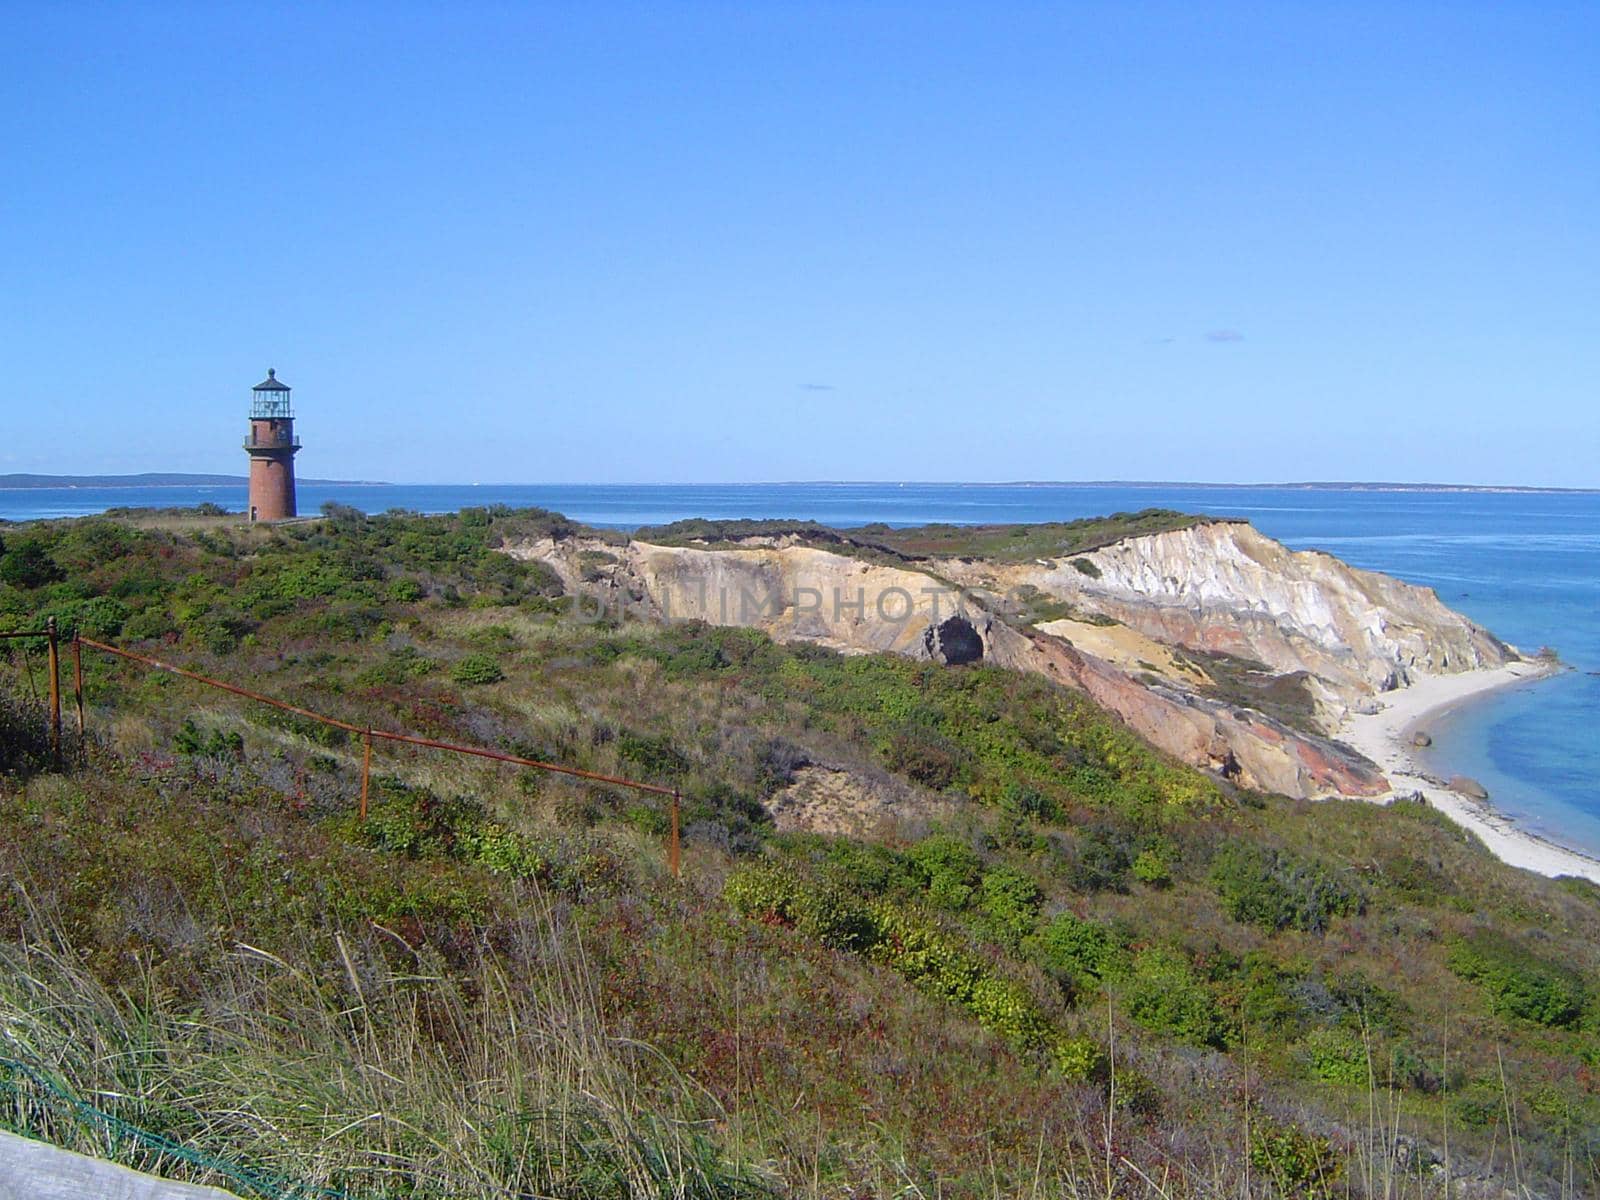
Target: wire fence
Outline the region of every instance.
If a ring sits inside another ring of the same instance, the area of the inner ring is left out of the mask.
[[[0,1056],[0,1127],[27,1137],[54,1143],[63,1117],[80,1128],[105,1161],[128,1160],[159,1174],[168,1163],[181,1163],[202,1176],[226,1180],[228,1185],[260,1200],[352,1200],[348,1192],[303,1184],[279,1175],[263,1172],[182,1144],[85,1101],[54,1078],[27,1062]]]
[[[359,819],[367,820],[374,742],[389,742],[504,763],[661,797],[668,801],[670,824],[667,852],[669,869],[674,879],[681,878],[681,789],[515,755],[485,747],[456,743],[352,723],[148,656],[76,634],[67,642],[72,658],[72,686],[79,740],[85,734],[86,714],[82,662],[83,648],[174,675],[361,737],[362,747]],[[41,639],[46,642],[51,752],[58,764],[61,758],[62,737],[61,638],[54,619],[49,619],[44,630],[0,632],[0,639]]]

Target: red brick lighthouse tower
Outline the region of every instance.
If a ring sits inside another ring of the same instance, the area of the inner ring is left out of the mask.
[[[251,521],[273,521],[297,516],[293,459],[301,445],[293,430],[293,415],[290,402],[290,388],[276,379],[275,370],[269,369],[267,379],[253,388],[249,435],[243,445],[250,458],[249,493],[249,517]]]

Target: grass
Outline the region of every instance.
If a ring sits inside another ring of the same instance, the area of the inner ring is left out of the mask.
[[[581,944],[559,935],[548,907],[532,902],[511,951],[540,963],[536,976],[513,982],[481,945],[468,971],[452,971],[381,926],[334,942],[341,971],[331,971],[308,946],[292,959],[237,941],[220,961],[203,1011],[177,1001],[157,967],[143,963],[120,995],[83,968],[59,930],[0,953],[0,1010],[7,1054],[35,1064],[52,1087],[21,1086],[1,1118],[9,1127],[74,1149],[199,1182],[280,1195],[298,1186],[354,1196],[756,1196],[769,1192],[761,1173],[720,1160],[703,1132],[717,1107],[688,1086],[647,1049],[607,1031]],[[52,1102],[60,1094],[88,1100],[113,1119],[183,1146],[219,1147],[227,1162],[119,1137]]]
[[[0,652],[12,697],[0,705],[0,1026],[51,1079],[139,1124],[258,1171],[373,1195],[1099,1195],[1305,1195],[1433,1197],[1432,1157],[1564,1196],[1594,1191],[1600,1110],[1600,889],[1510,871],[1438,814],[1413,805],[1309,804],[1240,792],[1162,757],[1094,706],[1037,678],[774,644],[752,631],[569,620],[550,580],[497,554],[499,542],[563,530],[558,516],[484,512],[454,518],[349,515],[266,532],[138,530],[100,520],[4,530],[7,547],[31,538],[26,586],[0,588],[0,619],[20,628],[108,597],[126,607],[116,639],[339,717],[682,786],[685,797],[685,884],[665,876],[660,810],[610,790],[405,748],[380,749],[370,822],[354,821],[361,746],[186,682],[87,655],[91,738],[84,763],[52,770],[17,645]],[[909,819],[887,843],[775,832],[762,803],[813,762],[938,801],[942,825]],[[14,1116],[71,1145],[112,1149],[26,1095]],[[806,905],[739,900],[747,878],[777,879]],[[457,684],[456,667],[484,656],[504,678]]]
[[[1078,556],[1127,538],[1184,529],[1221,519],[1160,509],[1144,510],[1065,522],[991,525],[934,525],[900,528],[877,524],[839,530],[813,521],[692,519],[661,526],[647,526],[634,531],[637,540],[664,545],[735,546],[751,538],[778,538],[891,563],[944,558],[984,558],[1002,563]]]

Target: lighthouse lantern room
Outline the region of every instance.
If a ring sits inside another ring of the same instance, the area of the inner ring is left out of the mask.
[[[297,516],[293,459],[301,445],[294,433],[290,387],[277,379],[274,370],[269,369],[267,379],[253,387],[249,434],[243,446],[250,458],[249,493],[249,516],[251,521],[275,521]]]

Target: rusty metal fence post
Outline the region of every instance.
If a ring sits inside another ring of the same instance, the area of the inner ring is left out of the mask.
[[[364,824],[368,814],[370,773],[372,750],[372,731],[369,727],[363,734],[364,743],[359,812],[359,821]]]
[[[52,755],[59,765],[61,755],[61,704],[59,670],[59,655],[57,623],[53,616],[46,620],[46,634],[48,650],[49,692]]]
[[[671,795],[670,808],[671,824],[669,850],[669,866],[674,880],[681,878],[680,821],[680,791],[675,787]]]
[[[71,645],[73,662],[74,690],[78,734],[81,754],[85,733],[85,701],[82,669],[81,646],[78,638],[75,633]]]

